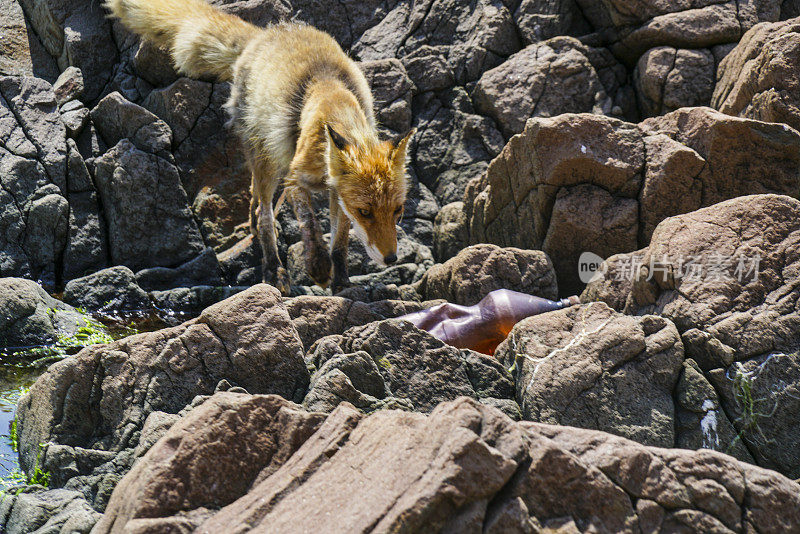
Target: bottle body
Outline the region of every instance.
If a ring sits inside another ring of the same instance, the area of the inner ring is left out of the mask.
[[[492,355],[495,349],[508,335],[515,324],[526,317],[563,308],[579,303],[577,296],[555,301],[504,289],[500,289],[491,292],[478,303],[472,306],[465,306],[449,303],[444,303],[425,310],[399,317],[430,333],[447,344],[460,348],[467,348]]]

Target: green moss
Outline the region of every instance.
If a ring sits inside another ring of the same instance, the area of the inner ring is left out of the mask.
[[[12,449],[14,452],[18,452],[19,446],[18,436],[17,431],[17,420],[15,416],[10,425],[9,435],[9,439],[11,444]]]

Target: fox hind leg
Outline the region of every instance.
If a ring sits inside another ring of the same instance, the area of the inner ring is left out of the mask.
[[[272,170],[270,165],[262,159],[252,158],[251,165],[253,176],[253,199],[251,203],[251,221],[262,249],[262,279],[264,283],[270,284],[277,288],[283,296],[288,296],[290,292],[290,280],[287,272],[282,263],[278,252],[275,219],[272,204],[273,197],[279,183],[279,179]]]
[[[331,271],[331,259],[326,246],[322,237],[322,230],[314,212],[309,191],[301,186],[291,186],[287,196],[291,203],[296,217],[300,225],[302,239],[304,244],[306,269],[311,278],[321,287],[327,287],[330,281]]]

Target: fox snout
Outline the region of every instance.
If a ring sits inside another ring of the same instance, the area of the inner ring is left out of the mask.
[[[393,265],[397,260],[397,231],[393,220],[390,224],[383,225],[375,224],[360,224],[357,222],[353,225],[356,230],[356,234],[365,247],[368,255],[372,260],[382,266]]]

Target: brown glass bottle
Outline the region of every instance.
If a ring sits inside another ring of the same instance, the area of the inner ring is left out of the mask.
[[[515,324],[526,317],[567,307],[579,303],[579,299],[575,296],[555,301],[500,288],[489,293],[478,303],[472,306],[465,306],[449,303],[445,303],[397,318],[410,322],[448,344],[460,348],[467,348],[492,355],[495,349],[508,335]]]

